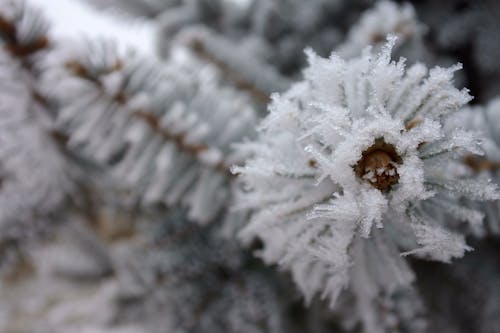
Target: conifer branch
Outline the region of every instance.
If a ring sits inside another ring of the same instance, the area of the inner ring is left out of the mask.
[[[47,51],[52,47],[47,32],[47,24],[39,11],[27,6],[21,1],[16,8],[18,12],[12,18],[8,18],[4,13],[0,12],[0,38],[3,43],[3,47],[13,58],[18,60],[24,70],[30,74],[35,80],[38,79],[38,73],[33,66],[33,62],[31,57],[43,51]],[[41,105],[47,110],[49,106],[47,100],[43,95],[33,84],[27,82],[31,89],[33,100]],[[25,24],[22,20],[26,20],[28,16],[33,16],[27,19],[32,20],[29,31],[29,35],[21,36],[20,31],[20,25]]]
[[[148,125],[152,131],[163,137],[165,141],[174,143],[179,150],[197,159],[201,159],[201,155],[211,149],[207,144],[201,143],[190,143],[186,141],[185,133],[174,134],[161,125],[161,121],[152,110],[141,109],[132,110],[131,114],[137,119]],[[83,64],[77,60],[67,61],[65,66],[72,74],[95,85],[98,90],[100,90],[102,95],[108,97],[116,103],[124,107],[133,97],[123,89],[121,89],[111,96],[108,95],[102,82],[100,76],[106,75],[123,70],[123,59],[117,59],[113,67],[101,69],[100,71],[92,71]],[[228,177],[234,177],[230,171],[230,166],[223,161],[213,165],[208,165]],[[62,133],[60,135],[65,136]]]
[[[5,12],[0,12],[0,37],[3,41],[4,47],[10,55],[21,60],[25,67],[31,66],[30,61],[26,59],[39,52],[50,48],[49,38],[47,34],[47,30],[48,25],[39,11],[26,5],[24,1],[20,0],[19,3],[11,4],[10,13]]]
[[[157,63],[129,54],[127,58],[117,52],[115,45],[104,42],[87,45],[89,49],[81,49],[83,55],[66,49],[56,50],[50,57],[44,68],[42,87],[51,87],[42,93],[49,98],[49,102],[58,109],[54,136],[74,154],[111,175],[115,187],[141,205],[163,204],[169,207],[180,205],[189,207],[190,218],[198,222],[209,223],[220,213],[226,211],[233,175],[229,170],[232,164],[241,162],[244,154],[233,152],[232,144],[253,135],[256,117],[254,108],[247,98],[231,88],[221,86],[219,74],[210,66],[205,66],[191,57],[188,63]],[[219,191],[215,197],[211,197],[212,191]]]
[[[477,173],[486,171],[494,173],[498,172],[500,169],[500,162],[496,162],[491,160],[486,157],[474,155],[468,155],[464,157],[463,162],[472,170]]]
[[[16,103],[9,104],[8,91],[0,90],[3,107],[10,107],[11,119],[2,113],[0,121],[3,149],[0,164],[21,163],[15,169],[9,170],[12,174],[4,177],[0,173],[0,192],[0,197],[12,196],[9,209],[0,208],[6,211],[13,210],[12,214],[0,214],[0,226],[4,234],[0,239],[0,257],[16,256],[12,261],[13,268],[17,270],[18,262],[22,266],[30,246],[53,236],[63,223],[58,222],[61,217],[59,213],[62,206],[81,213],[85,210],[70,198],[78,187],[72,167],[68,167],[66,144],[69,138],[62,133],[54,132],[51,122],[55,120],[52,106],[46,95],[38,88],[41,72],[39,66],[40,62],[53,46],[48,35],[48,24],[40,11],[26,4],[23,0],[12,2],[0,1],[0,37],[1,81],[15,86],[18,91]],[[14,191],[15,186],[25,197],[17,204]],[[4,180],[7,185],[4,190],[1,185]],[[19,212],[14,211],[19,205]],[[83,215],[91,212],[86,210]],[[27,178],[32,179],[26,183]]]
[[[48,37],[44,35],[39,36],[32,40],[27,43],[23,43],[19,40],[18,35],[16,24],[13,22],[8,20],[0,14],[0,30],[3,38],[5,42],[5,47],[9,52],[12,55],[16,57],[26,57],[38,52],[49,47],[49,43]]]
[[[235,88],[244,92],[258,105],[265,106],[270,102],[270,94],[277,92],[282,92],[289,88],[291,82],[278,71],[261,59],[243,44],[239,44],[207,30],[201,29],[187,29],[187,32],[180,34],[178,38],[181,44],[185,45],[199,58],[217,68],[228,83]]]
[[[213,54],[206,49],[202,40],[198,39],[194,39],[190,44],[191,48],[196,55],[202,59],[212,64],[218,68],[226,79],[234,84],[237,89],[244,91],[250,95],[256,102],[263,105],[267,105],[270,101],[270,95],[256,86],[251,82],[248,81],[238,73],[233,70],[230,66]]]

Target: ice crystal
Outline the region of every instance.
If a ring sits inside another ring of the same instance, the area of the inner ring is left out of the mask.
[[[253,151],[255,155],[245,166],[234,168],[246,186],[239,199],[239,207],[254,209],[254,213],[248,225],[240,233],[244,242],[259,237],[265,244],[259,255],[268,263],[277,263],[290,270],[308,302],[318,292],[334,305],[341,291],[350,284],[359,304],[371,304],[382,293],[392,294],[400,288],[409,288],[414,275],[398,253],[447,262],[469,250],[462,235],[454,230],[453,224],[430,208],[444,200],[453,200],[462,197],[478,200],[498,199],[497,187],[484,179],[468,178],[449,171],[450,162],[465,154],[481,154],[478,141],[470,132],[443,127],[443,120],[472,99],[466,89],[458,90],[453,85],[452,76],[461,66],[427,69],[422,63],[405,68],[405,60],[391,61],[391,52],[397,40],[391,36],[378,54],[367,48],[360,57],[345,60],[334,54],[326,60],[308,50],[310,66],[304,71],[305,81],[296,84],[286,93],[274,96],[269,116],[261,123],[259,140],[242,146]],[[370,332],[383,331],[383,327],[372,324],[373,307],[358,308],[366,330]],[[365,283],[356,283],[357,279],[363,279]],[[371,251],[359,250],[369,246]]]
[[[446,121],[446,126],[450,128],[464,128],[475,132],[478,137],[481,138],[481,146],[484,151],[484,155],[480,156],[472,155],[465,155],[462,161],[464,168],[457,168],[457,172],[488,179],[493,179],[496,184],[500,183],[499,173],[500,169],[500,133],[497,126],[500,114],[500,98],[497,97],[489,102],[486,106],[477,106],[465,108]],[[500,234],[500,205],[496,202],[486,202],[476,203],[468,202],[469,205],[481,210],[486,216],[486,220],[487,232],[495,235]],[[480,235],[483,233],[475,228],[470,231]],[[458,208],[448,207],[449,210],[456,210]],[[467,208],[463,207],[459,209],[467,211]]]
[[[116,316],[123,322],[147,323],[146,332],[239,332],[243,333],[276,332],[286,332],[280,311],[280,302],[276,291],[267,284],[262,274],[256,274],[247,268],[244,256],[235,240],[224,239],[218,236],[219,231],[212,225],[202,227],[191,224],[176,212],[157,225],[148,225],[144,230],[144,235],[135,248],[127,247],[118,264],[120,282],[117,299],[118,309]]]
[[[146,61],[136,55],[120,53],[112,43],[100,42],[78,47],[71,51],[67,47],[54,51],[48,58],[43,78],[46,93],[58,108],[56,127],[58,131],[68,136],[67,149],[108,171],[117,187],[133,194],[133,198],[145,206],[162,203],[169,206],[180,205],[190,207],[189,217],[201,223],[211,222],[225,207],[229,198],[231,177],[228,166],[242,159],[231,148],[232,143],[252,135],[255,119],[255,111],[246,98],[237,94],[234,89],[220,87],[219,78],[213,68],[186,59],[182,62],[165,65],[151,61]]]
[[[343,44],[339,46],[336,52],[341,56],[346,58],[349,57],[358,56],[367,45],[383,46],[386,34],[395,34],[398,38],[398,46],[412,40],[420,40],[426,28],[418,22],[414,8],[411,4],[407,3],[400,5],[390,1],[379,1],[372,9],[365,12],[361,17],[358,23],[352,27],[348,34],[347,39]]]
[[[48,46],[47,29],[48,24],[37,9],[26,6],[24,1],[0,0],[0,169],[0,269],[10,270],[11,264],[15,264],[36,239],[50,232],[61,214],[65,199],[72,190],[72,183],[69,170],[64,157],[58,149],[56,142],[51,134],[51,125],[50,112],[42,97],[37,94],[36,71],[37,60]]]

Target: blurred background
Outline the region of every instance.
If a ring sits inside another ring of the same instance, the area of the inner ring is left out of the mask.
[[[118,40],[125,47],[133,47],[145,54],[154,55],[154,31],[151,22],[139,19],[123,21],[113,16],[98,10],[83,1],[75,0],[32,0],[31,3],[43,9],[45,13],[52,25],[51,30],[53,35],[59,38],[110,38]]]

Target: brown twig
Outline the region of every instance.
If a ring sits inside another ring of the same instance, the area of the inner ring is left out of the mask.
[[[50,46],[49,39],[45,34],[26,44],[21,43],[18,37],[18,29],[15,22],[10,21],[0,14],[0,37],[4,42],[4,48],[14,57],[19,59],[20,63],[25,69],[36,77],[36,75],[33,71],[32,61],[28,58],[41,50],[48,49]],[[31,88],[33,99],[42,105],[47,106],[49,104],[46,98],[38,92],[36,88],[32,86]]]
[[[246,80],[239,74],[232,70],[229,65],[219,59],[208,51],[201,40],[195,39],[190,44],[191,48],[197,56],[206,61],[212,64],[218,68],[227,80],[233,82],[236,88],[243,91],[247,92],[256,102],[260,104],[267,105],[271,100],[269,94],[263,91],[258,88],[252,83]]]
[[[23,44],[19,41],[17,33],[17,28],[14,22],[11,22],[4,17],[0,15],[0,31],[5,42],[5,47],[8,52],[12,55],[16,57],[26,57],[32,55],[40,50],[45,49],[49,46],[49,41],[47,36],[41,36],[27,44]]]
[[[495,162],[490,160],[486,157],[479,156],[473,155],[468,155],[464,157],[463,162],[470,168],[475,172],[478,173],[485,171],[494,172],[498,172],[500,169],[500,162]]]
[[[192,144],[187,142],[186,139],[185,134],[174,134],[162,126],[160,121],[153,111],[145,110],[136,110],[131,114],[149,126],[151,130],[161,136],[167,141],[173,142],[179,150],[197,158],[203,153],[211,148],[205,144]],[[79,61],[71,61],[66,64],[66,68],[72,72],[75,75],[92,83],[102,90],[103,90],[103,85],[98,76],[91,74]],[[113,101],[120,105],[125,105],[130,98],[122,89],[117,94],[111,97]],[[229,177],[234,176],[230,171],[230,167],[222,161],[212,166],[213,168]],[[98,75],[103,74],[103,75],[118,71],[122,68],[123,64],[121,60],[118,60],[114,66],[107,70],[97,74]]]

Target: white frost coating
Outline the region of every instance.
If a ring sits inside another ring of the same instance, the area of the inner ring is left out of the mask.
[[[274,96],[267,116],[260,125],[260,135],[257,141],[241,145],[240,149],[253,152],[254,156],[242,167],[233,168],[246,187],[239,197],[239,207],[255,209],[253,216],[240,235],[246,243],[257,237],[265,243],[259,254],[269,263],[278,263],[292,272],[294,279],[308,301],[318,292],[334,304],[340,292],[358,274],[366,274],[374,289],[373,295],[383,292],[389,295],[399,287],[408,288],[413,278],[406,267],[401,273],[360,267],[386,260],[396,263],[398,267],[406,266],[399,252],[447,262],[469,250],[462,237],[446,229],[465,219],[477,228],[481,214],[472,210],[457,209],[434,216],[427,203],[464,197],[471,199],[490,200],[499,198],[496,186],[480,179],[467,178],[450,170],[449,166],[466,153],[478,153],[477,141],[471,132],[464,131],[456,132],[443,125],[443,120],[472,99],[466,90],[457,90],[452,84],[452,76],[457,67],[427,70],[421,63],[405,69],[405,60],[391,61],[391,52],[397,40],[390,37],[378,55],[367,48],[360,57],[345,61],[335,54],[326,60],[307,50],[310,65],[304,72],[305,80],[296,84],[286,93]],[[355,169],[363,161],[367,161],[372,151],[380,152],[392,161],[384,167],[378,167],[360,176]],[[373,242],[374,232],[390,250],[382,250],[380,243],[368,260],[354,250],[357,246],[367,247]],[[397,177],[389,187],[372,185],[381,177]],[[363,295],[363,291],[353,290],[359,302],[372,302],[375,296]],[[371,327],[372,319],[362,312],[361,317],[366,327]],[[390,288],[382,281],[395,280]],[[367,311],[365,307],[360,306],[358,311]],[[365,296],[371,301],[360,301]],[[424,152],[440,152],[429,155]]]
[[[118,72],[113,72],[109,74],[104,76],[103,75],[102,81],[103,87],[106,93],[111,94],[109,95],[114,96],[118,94],[122,88],[122,87],[124,80],[122,73]]]
[[[223,156],[222,156],[221,152],[215,149],[210,149],[200,154],[200,158],[203,162],[214,166],[221,162]]]
[[[450,128],[458,128],[465,132],[464,129],[475,132],[476,137],[480,139],[477,144],[484,153],[478,158],[469,158],[468,163],[465,163],[461,171],[473,176],[478,176],[485,181],[492,179],[495,184],[500,184],[500,133],[498,125],[500,121],[500,98],[496,97],[485,106],[477,106],[465,108],[447,120],[446,126]],[[485,213],[486,217],[487,232],[494,235],[500,234],[500,204],[497,202],[486,202],[479,205],[472,203],[468,204],[474,208],[478,208]],[[472,231],[476,234],[483,234],[473,227],[473,222],[471,222]],[[474,186],[471,186],[468,191],[475,192]]]
[[[412,5],[408,3],[400,5],[390,1],[379,1],[373,8],[365,12],[361,17],[359,22],[349,31],[347,39],[343,44],[339,46],[336,52],[341,56],[347,58],[359,56],[364,48],[369,45],[379,46],[383,45],[384,38],[388,34],[395,34],[399,39],[399,45],[409,40],[421,37],[426,30],[424,26],[418,22],[415,11]]]
[[[15,22],[16,28],[15,32],[18,43],[23,44],[28,44],[45,35],[49,25],[47,21],[41,17],[41,13],[38,8],[27,6],[25,0],[0,0],[0,6],[2,10],[2,14],[3,18],[11,22]]]
[[[11,261],[15,262],[16,248],[27,248],[42,234],[52,230],[55,224],[51,215],[61,209],[65,199],[73,188],[67,163],[50,135],[50,122],[46,116],[47,110],[33,99],[31,88],[33,80],[17,60],[5,53],[2,48],[0,52],[0,208],[0,242],[3,247],[0,257],[0,274],[4,265],[8,268]]]
[[[434,227],[428,224],[415,224],[413,227],[416,236],[417,236],[420,247],[416,249],[402,253],[403,256],[414,255],[425,257],[430,257],[436,260],[448,263],[455,257],[462,257],[465,251],[473,250],[465,244],[464,236],[450,232],[440,227]]]
[[[112,43],[102,41],[94,43],[57,49],[50,53],[45,61],[42,81],[44,93],[59,107],[57,129],[69,136],[69,148],[78,155],[108,170],[115,180],[113,184],[118,188],[133,189],[130,193],[136,201],[146,205],[165,203],[171,206],[186,206],[189,216],[199,223],[207,223],[213,221],[217,215],[225,210],[231,197],[231,179],[228,175],[230,165],[245,160],[240,152],[234,153],[232,144],[254,135],[256,117],[254,108],[249,100],[230,87],[222,87],[220,78],[214,69],[189,58],[183,59],[183,63],[172,62],[163,64],[147,61],[133,54],[121,54]]]

